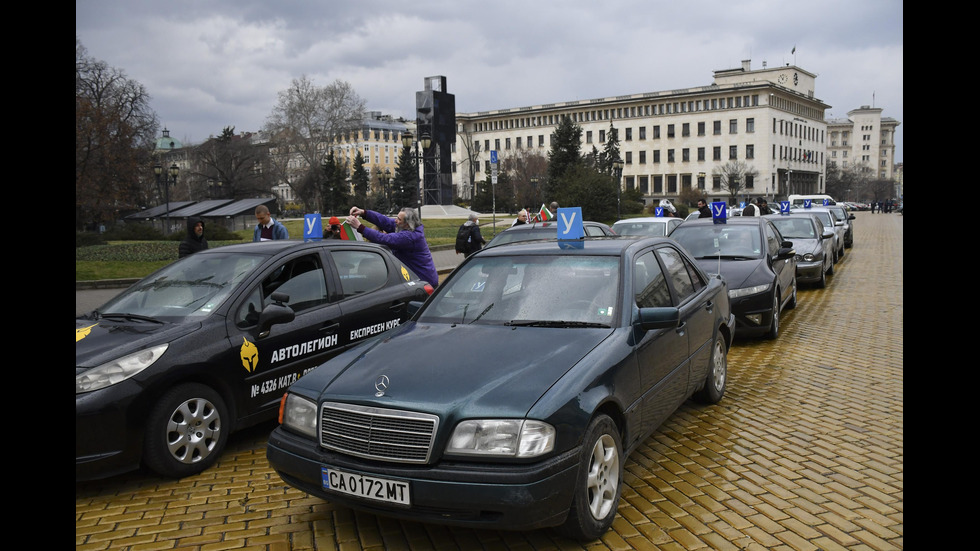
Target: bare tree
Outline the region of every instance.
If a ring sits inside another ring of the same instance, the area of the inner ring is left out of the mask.
[[[462,147],[458,168],[466,171],[467,177],[461,183],[461,189],[457,190],[457,197],[471,201],[474,200],[476,175],[481,172],[479,156],[481,150],[480,141],[473,138],[472,126],[464,125],[464,129],[458,133]]]
[[[322,166],[328,149],[332,148],[338,139],[354,131],[362,124],[366,102],[357,94],[349,83],[339,80],[320,88],[304,75],[298,79],[294,79],[287,90],[279,92],[277,104],[267,119],[265,129],[270,136],[273,144],[272,155],[277,158],[272,164],[276,169],[277,177],[294,187],[297,195],[308,209],[318,208],[322,200],[318,197],[324,172]]]
[[[520,149],[502,160],[503,169],[507,172],[512,185],[514,202],[517,207],[524,207],[537,208],[542,202],[550,202],[552,198],[545,198],[543,192],[544,178],[548,170],[548,161],[544,155],[527,149]]]
[[[211,198],[225,198],[234,199],[266,195],[271,191],[271,182],[263,168],[267,154],[267,147],[251,143],[251,135],[236,135],[233,127],[226,127],[218,137],[212,138],[195,148],[196,168],[188,177],[196,180],[199,194]]]
[[[113,220],[124,212],[137,210],[149,206],[155,178],[148,172],[154,137],[159,124],[156,114],[149,106],[150,97],[143,85],[126,77],[125,73],[89,56],[80,41],[76,37],[76,229],[80,230],[89,225]]]
[[[746,188],[747,178],[753,178],[757,177],[759,173],[757,169],[741,161],[730,161],[719,167],[713,168],[713,175],[720,177],[722,188],[727,190],[729,194],[731,203],[736,202],[739,193]]]

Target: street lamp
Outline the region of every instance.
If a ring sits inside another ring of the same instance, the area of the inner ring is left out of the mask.
[[[176,185],[179,172],[179,167],[174,162],[168,170],[168,175],[165,176],[164,187],[166,207],[165,218],[165,225],[164,234],[168,233],[169,227],[169,189],[171,185]],[[163,173],[163,168],[158,162],[153,166],[153,170],[156,177],[158,187],[159,189],[160,178]]]
[[[621,180],[624,163],[620,157],[617,157],[613,162],[613,166],[615,174],[617,189],[617,220],[621,219],[621,191],[622,185]]]
[[[431,145],[431,138],[427,132],[422,133],[419,140],[415,142],[413,134],[407,130],[402,135],[402,143],[404,148],[412,148],[414,144],[414,170],[416,177],[416,187],[418,190],[418,211],[419,219],[422,220],[422,213],[421,208],[423,200],[423,190],[420,184],[418,173],[422,158],[419,148],[420,142],[423,150],[428,149]]]
[[[383,179],[383,190],[385,198],[386,207],[389,213],[391,212],[390,197],[389,188],[391,176],[390,168],[385,168]]]

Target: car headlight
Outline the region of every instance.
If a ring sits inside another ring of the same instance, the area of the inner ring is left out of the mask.
[[[811,253],[807,253],[802,256],[802,260],[808,262],[812,262],[818,259]]]
[[[550,424],[535,420],[526,420],[489,419],[485,420],[469,420],[458,423],[447,446],[446,454],[501,456],[525,458],[538,456],[553,451],[556,431]]]
[[[316,440],[317,412],[317,403],[292,393],[286,393],[283,398],[280,407],[280,413],[279,420],[283,427]]]
[[[136,352],[92,368],[76,376],[76,394],[88,392],[111,386],[127,379],[137,374],[151,365],[161,357],[168,348],[169,343]]]
[[[729,290],[728,293],[730,298],[736,298],[766,292],[772,284],[768,283],[767,284]]]

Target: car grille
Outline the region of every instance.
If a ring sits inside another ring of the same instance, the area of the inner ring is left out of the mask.
[[[413,412],[360,406],[341,403],[326,402],[321,405],[320,424],[320,445],[325,448],[346,454],[365,458],[386,461],[423,464],[427,462],[438,424],[438,416]]]

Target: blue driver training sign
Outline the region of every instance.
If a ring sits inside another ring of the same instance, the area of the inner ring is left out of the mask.
[[[579,239],[583,237],[584,233],[584,228],[582,220],[582,214],[581,207],[571,207],[567,208],[557,208],[557,238],[560,240]]]
[[[315,240],[322,240],[323,236],[321,215],[318,213],[304,215],[304,228],[303,237],[304,241]]]

